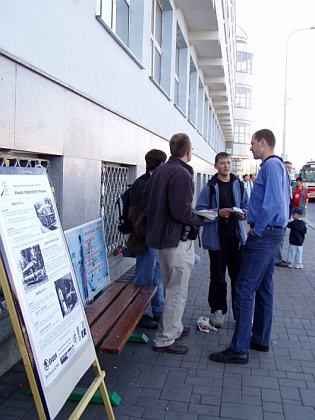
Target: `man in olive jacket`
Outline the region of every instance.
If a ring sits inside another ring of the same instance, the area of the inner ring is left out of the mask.
[[[145,238],[136,227],[136,223],[142,211],[140,204],[143,191],[146,183],[155,169],[166,161],[167,156],[162,150],[152,149],[145,155],[146,167],[146,173],[140,176],[133,184],[130,191],[129,213],[129,217],[132,222],[133,229],[127,241],[127,250],[129,254],[136,255],[136,265],[134,283],[143,286],[157,286],[158,289],[151,302],[151,306],[153,317],[153,320],[146,310],[138,325],[144,328],[154,329],[158,328],[158,326],[163,308],[164,300],[162,278],[157,249],[155,249],[145,245]]]
[[[161,352],[167,352],[175,354],[180,354],[188,352],[188,346],[182,344],[176,339],[189,334],[190,327],[183,327],[182,318],[186,304],[189,280],[194,264],[194,244],[193,239],[181,240],[181,234],[184,226],[203,225],[203,218],[193,213],[191,207],[194,193],[193,176],[193,168],[187,163],[191,160],[192,152],[192,146],[189,138],[185,133],[174,134],[170,141],[170,148],[171,156],[165,164],[156,169],[146,184],[141,201],[144,211],[139,219],[138,227],[146,234],[146,246],[159,249],[159,258],[162,274],[165,301],[162,314],[158,329],[155,336],[153,350]]]

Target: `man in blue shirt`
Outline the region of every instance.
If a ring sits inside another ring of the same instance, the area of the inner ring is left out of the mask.
[[[273,302],[273,276],[275,261],[275,254],[283,236],[283,229],[287,224],[289,219],[290,181],[288,172],[283,162],[279,157],[274,155],[275,139],[274,134],[268,128],[257,131],[252,137],[251,144],[251,150],[255,159],[262,159],[261,168],[258,174],[252,191],[247,218],[250,227],[244,250],[244,254],[238,278],[235,287],[235,298],[234,302],[235,310],[236,328],[230,346],[226,350],[210,354],[210,360],[223,363],[237,363],[244,364],[248,363],[250,348],[265,352],[269,351],[269,343],[271,331]]]

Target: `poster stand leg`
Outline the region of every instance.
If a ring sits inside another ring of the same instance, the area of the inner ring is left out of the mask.
[[[93,366],[96,377],[88,389],[72,414],[69,418],[69,420],[75,420],[79,419],[82,414],[99,387],[102,396],[107,414],[109,420],[115,420],[115,418],[110,401],[106,387],[104,382],[105,372],[101,370],[98,359],[94,359]]]

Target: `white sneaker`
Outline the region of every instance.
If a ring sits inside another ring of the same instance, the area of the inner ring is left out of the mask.
[[[303,268],[303,264],[296,264],[295,267],[297,269],[302,269]]]
[[[218,310],[211,314],[210,321],[209,321],[211,325],[219,328],[223,327],[224,319],[225,314],[222,314],[222,310]]]
[[[290,268],[291,268],[293,267],[292,263],[288,262],[288,265],[286,265]]]

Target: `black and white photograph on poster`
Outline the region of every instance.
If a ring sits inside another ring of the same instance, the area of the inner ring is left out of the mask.
[[[38,285],[42,285],[49,280],[47,275],[41,250],[39,244],[29,247],[25,249],[21,250],[20,255],[21,257],[18,263],[20,269],[22,273],[23,284],[27,294],[31,290]]]
[[[78,303],[78,297],[76,292],[74,286],[73,280],[70,273],[59,279],[54,283],[63,317],[67,316],[75,307]]]
[[[57,229],[57,221],[52,202],[51,201],[48,197],[45,197],[44,200],[38,202],[34,204],[37,216],[41,223],[41,229],[43,233],[48,232],[52,230]]]

